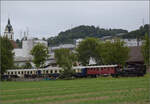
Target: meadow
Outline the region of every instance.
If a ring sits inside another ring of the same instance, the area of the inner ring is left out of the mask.
[[[53,80],[47,81],[27,82],[0,82],[0,104],[149,104],[150,102],[150,75],[145,75],[144,77],[114,78],[109,77],[97,78],[88,78],[72,80]]]

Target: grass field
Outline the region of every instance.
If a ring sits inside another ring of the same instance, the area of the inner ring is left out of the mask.
[[[0,85],[0,104],[149,104],[150,102],[150,75],[147,75],[143,77],[118,78],[112,78],[108,77],[104,78],[79,79],[73,80],[57,80],[49,81],[29,82],[1,82]]]

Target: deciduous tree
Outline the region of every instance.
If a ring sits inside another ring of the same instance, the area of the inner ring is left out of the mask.
[[[120,64],[124,66],[126,62],[129,57],[128,54],[129,56],[129,48],[126,46],[125,46],[123,41],[120,41],[120,39],[115,39],[115,41],[113,42],[107,42],[102,45],[102,53],[101,51],[102,59],[104,64]]]
[[[4,72],[8,69],[11,69],[13,67],[14,63],[14,56],[13,58],[14,54],[13,51],[13,47],[10,41],[7,37],[1,37],[0,35],[0,47],[1,55],[0,60],[1,58],[0,64],[1,68],[0,72],[1,71],[0,73],[1,75],[5,73]]]
[[[89,63],[89,61],[91,57],[98,61],[97,59],[99,55],[98,54],[97,52],[101,52],[97,50],[97,46],[99,45],[100,41],[96,38],[87,38],[81,42],[78,46],[76,50],[78,54],[78,58],[79,60],[82,64],[83,65],[88,65]]]
[[[44,45],[40,43],[36,44],[38,45],[35,45],[31,51],[31,55],[33,55],[33,62],[37,68],[42,67],[44,67],[45,62],[49,56],[48,54],[49,52],[48,53],[48,48]]]
[[[148,66],[150,65],[150,39],[147,33],[145,35],[144,41],[142,47],[142,52],[144,59],[145,64]]]
[[[71,76],[75,73],[74,72],[72,69],[73,64],[77,59],[76,60],[76,55],[68,49],[67,49],[61,48],[63,49],[59,49],[55,50],[55,56],[56,62],[59,66],[63,68],[63,72],[62,70],[61,75],[60,77],[63,78],[67,78],[67,79],[71,77],[73,77]]]

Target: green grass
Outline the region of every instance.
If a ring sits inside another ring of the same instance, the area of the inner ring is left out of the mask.
[[[103,78],[93,78],[89,79],[89,78],[84,79],[68,80],[43,81],[35,82],[1,82],[0,85],[0,98],[1,104],[149,104],[150,102],[150,74],[149,76],[148,74],[143,77],[118,78],[113,78],[109,77]]]

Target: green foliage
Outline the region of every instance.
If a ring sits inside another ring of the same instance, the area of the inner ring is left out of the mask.
[[[145,64],[148,66],[150,65],[150,39],[147,33],[145,35],[144,42],[142,46],[142,52],[144,59]]]
[[[22,67],[25,69],[31,69],[32,67],[31,63],[30,62],[26,62],[24,66]]]
[[[146,25],[142,26],[138,29],[125,34],[126,35],[124,35],[120,37],[125,38],[132,39],[139,38],[143,39],[144,38],[144,34],[145,34],[149,32],[150,25],[148,24],[144,24]]]
[[[126,46],[124,46],[124,42],[120,41],[120,39],[116,39],[113,43],[109,42],[109,41],[105,43],[104,43],[100,46],[102,46],[101,56],[103,61],[103,64],[118,64],[125,65],[125,63],[129,57],[128,55],[129,53],[129,48]]]
[[[16,42],[16,43],[18,47],[18,48],[22,48],[22,40],[17,39]]]
[[[42,67],[44,67],[45,62],[48,57],[49,57],[48,52],[48,48],[42,44],[41,43],[37,43],[39,44],[35,45],[31,51],[31,55],[33,55],[34,59],[33,58],[33,62],[37,68]]]
[[[1,54],[1,58],[0,59],[1,59],[0,63],[1,61],[0,65],[1,63],[0,67],[1,65],[1,70],[0,74],[3,74],[7,69],[11,69],[13,67],[14,63],[14,57],[13,59],[14,53],[11,51],[13,51],[13,47],[9,39],[5,37],[1,37],[0,35],[0,46]]]
[[[79,60],[80,61],[82,65],[88,65],[89,63],[90,57],[94,58],[96,60],[98,58],[97,47],[99,44],[99,40],[95,38],[87,38],[81,42],[78,46],[76,50],[78,54]]]
[[[63,71],[61,73],[61,78],[71,78],[74,73],[74,71],[72,69],[73,64],[77,59],[76,60],[76,55],[73,53],[68,49],[61,48],[63,49],[59,49],[55,50],[55,56],[56,62],[59,66],[63,68]]]
[[[115,36],[116,34],[123,33],[127,33],[128,31],[121,29],[106,29],[92,26],[88,26],[83,25],[76,27],[69,30],[64,31],[66,32],[61,32],[57,35],[59,36],[49,38],[48,41],[49,46],[57,45],[62,44],[70,43],[74,43],[75,38],[76,39],[89,37],[93,37],[100,38],[104,36]]]
[[[89,63],[89,61],[90,57],[94,58],[97,64],[119,64],[124,65],[126,61],[129,57],[128,58],[129,48],[125,46],[124,47],[124,42],[120,41],[120,39],[116,39],[113,43],[109,42],[110,41],[103,43],[105,42],[102,42],[95,38],[87,38],[81,42],[78,47],[77,50],[79,61],[84,65],[88,65]]]

